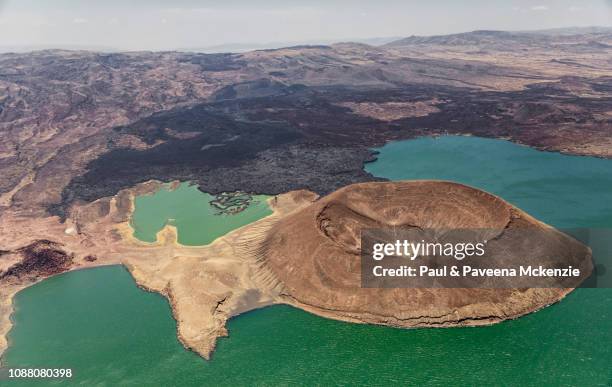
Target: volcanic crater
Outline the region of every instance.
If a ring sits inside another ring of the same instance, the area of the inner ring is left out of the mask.
[[[580,282],[590,275],[592,268],[590,249],[571,237],[539,221],[496,196],[461,184],[439,181],[403,181],[399,182],[376,182],[355,184],[345,187],[278,221],[267,234],[262,246],[261,258],[272,271],[283,287],[282,297],[290,303],[317,314],[342,320],[408,327],[477,325],[488,324],[524,315],[558,301],[572,290],[549,283],[547,288],[363,288],[361,274],[361,231],[376,228],[431,230],[471,229],[480,231],[480,238],[489,240],[488,252],[509,265],[521,263],[542,264],[543,257],[548,257],[544,264],[558,265],[561,261],[582,269]],[[532,240],[525,241],[525,235],[533,235]]]

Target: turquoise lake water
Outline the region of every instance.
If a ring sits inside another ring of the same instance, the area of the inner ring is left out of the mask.
[[[16,298],[15,326],[9,337],[11,345],[3,360],[7,366],[58,366],[74,368],[75,377],[66,384],[103,385],[240,385],[247,384],[270,385],[283,384],[400,385],[612,385],[612,289],[578,289],[560,303],[528,316],[489,327],[405,330],[345,323],[323,319],[287,306],[277,306],[251,312],[233,319],[228,324],[230,337],[221,339],[212,360],[206,361],[183,349],[177,340],[169,306],[161,296],[140,290],[123,267],[116,266],[68,273],[48,279],[19,293]],[[373,174],[394,179],[441,179],[457,181],[484,189],[499,195],[544,221],[558,227],[609,227],[612,223],[612,160],[568,156],[537,151],[503,141],[465,137],[444,137],[437,139],[428,138],[391,143],[382,148],[378,161],[365,166]]]

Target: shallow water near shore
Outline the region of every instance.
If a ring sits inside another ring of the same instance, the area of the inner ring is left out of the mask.
[[[287,306],[274,306],[242,315],[229,321],[230,338],[221,339],[211,361],[205,361],[182,347],[176,338],[175,326],[168,303],[161,296],[140,290],[123,267],[115,266],[68,273],[48,279],[19,293],[15,299],[14,327],[9,336],[11,345],[3,360],[8,366],[72,367],[75,375],[70,384],[121,383],[139,385],[341,384],[498,385],[608,385],[612,383],[610,355],[612,344],[612,289],[578,289],[558,304],[522,318],[488,327],[469,328],[405,330],[330,321]],[[612,225],[612,160],[570,156],[538,151],[504,141],[469,137],[444,137],[437,139],[427,138],[391,143],[380,149],[379,160],[365,166],[370,173],[392,179],[446,179],[468,184],[497,194],[542,220],[558,227],[608,227]]]

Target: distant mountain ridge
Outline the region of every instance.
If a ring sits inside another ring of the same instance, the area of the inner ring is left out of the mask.
[[[533,45],[545,43],[583,43],[598,42],[605,45],[612,40],[612,27],[572,27],[568,28],[527,31],[478,30],[474,31],[454,34],[426,36],[411,36],[388,43],[382,46],[390,48],[417,45],[450,45],[454,46],[477,45],[502,45],[506,44]]]

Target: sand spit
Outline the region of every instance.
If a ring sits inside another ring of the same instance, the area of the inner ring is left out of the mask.
[[[344,246],[360,225],[350,219],[356,212],[346,210],[353,205],[366,206],[370,188],[394,187],[399,183],[367,183],[349,186],[319,200],[317,195],[305,190],[289,192],[269,199],[272,215],[237,229],[205,246],[185,246],[178,243],[176,228],[167,226],[157,234],[157,242],[147,243],[135,239],[129,222],[134,196],[154,192],[162,183],[151,181],[95,202],[73,207],[68,222],[60,223],[57,217],[33,218],[14,213],[0,214],[0,249],[5,251],[0,260],[0,353],[7,348],[6,336],[11,327],[12,299],[17,292],[57,272],[115,264],[123,264],[142,288],[162,294],[169,300],[177,323],[177,334],[184,346],[208,359],[214,349],[218,337],[227,336],[226,323],[229,318],[250,310],[273,304],[289,304],[325,317],[353,322],[382,324],[394,326],[445,326],[490,324],[532,312],[563,298],[571,289],[530,289],[523,291],[468,289],[437,289],[433,292],[426,289],[411,293],[401,289],[376,289],[372,292],[358,288],[353,271],[339,272],[334,258],[348,258]],[[70,257],[69,266],[9,275],[5,274],[23,259],[17,252],[22,247],[39,240],[55,241]],[[503,223],[512,207],[501,200],[478,190],[456,190],[456,183],[431,182],[426,197],[439,198],[447,211],[449,203],[457,203],[452,197],[445,202],[444,196],[454,192],[464,199],[471,197],[474,207],[482,199],[483,203],[479,208]],[[346,286],[342,287],[323,281],[316,267],[331,269]],[[422,183],[404,183],[402,195]],[[383,203],[374,195],[371,199],[375,207]],[[345,235],[329,236],[345,227]],[[357,186],[357,195],[345,195]],[[526,220],[540,223],[520,211]],[[313,261],[317,249],[322,255]],[[380,310],[387,304],[388,311]]]

